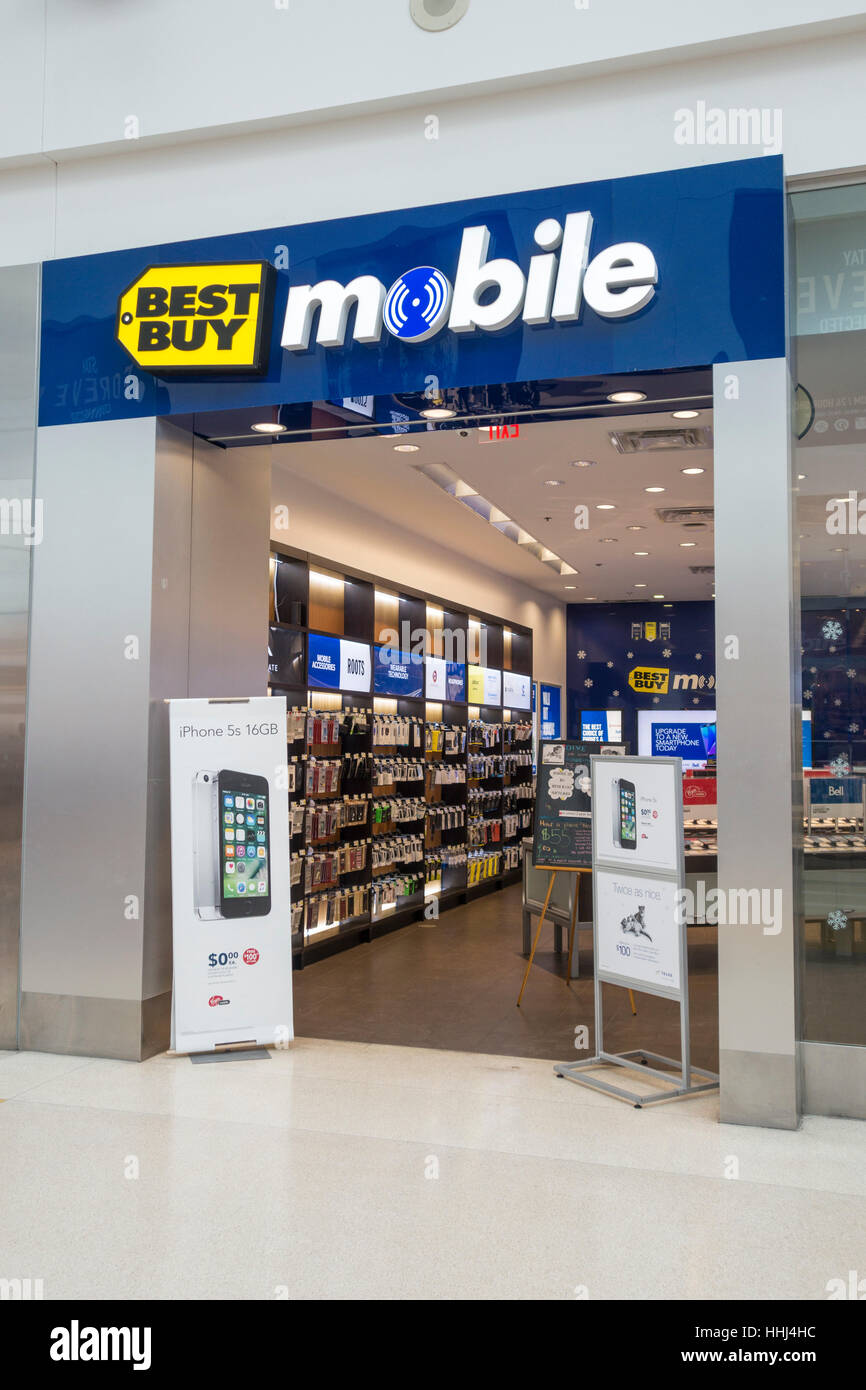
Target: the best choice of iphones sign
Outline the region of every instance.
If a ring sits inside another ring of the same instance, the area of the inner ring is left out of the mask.
[[[293,1037],[290,894],[289,885],[288,795],[286,787],[286,698],[259,697],[246,700],[170,700],[170,758],[173,936],[172,1048],[179,1052],[207,1052],[224,1043],[285,1043]]]
[[[40,425],[354,398],[372,389],[382,395],[526,380],[652,371],[785,356],[784,184],[781,158],[776,156],[495,196],[46,262],[43,267]]]

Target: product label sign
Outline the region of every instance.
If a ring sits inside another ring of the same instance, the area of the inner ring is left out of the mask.
[[[606,976],[617,976],[674,991],[680,988],[680,928],[677,918],[678,885],[673,882],[599,868],[596,872],[595,899],[597,948],[599,973]]]
[[[156,265],[146,268],[119,297],[115,335],[135,363],[156,376],[178,374],[261,372],[266,366],[275,275],[267,261],[183,265]]]
[[[329,636],[310,634],[308,652],[308,683],[312,688],[370,693],[372,674],[371,650],[369,645]]]
[[[529,711],[531,703],[531,680],[529,676],[525,676],[505,671],[502,675],[502,703],[507,708]]]
[[[681,847],[680,826],[682,798],[680,786],[682,773],[678,763],[654,763],[649,759],[622,758],[618,763],[598,760],[594,763],[593,831],[597,861],[606,861],[637,870],[674,873],[678,870]]]
[[[179,1052],[207,1051],[222,1043],[254,1041],[265,1044],[292,1037],[292,981],[290,923],[288,800],[285,777],[286,741],[286,697],[272,696],[233,701],[171,700],[169,709],[173,952],[172,1047]]]
[[[424,668],[423,659],[420,654],[401,652],[391,647],[377,646],[375,650],[374,690],[377,694],[419,699],[424,693]]]
[[[425,690],[427,699],[434,701],[464,702],[466,698],[466,666],[462,663],[453,662],[440,658],[427,656],[425,666],[426,673]]]

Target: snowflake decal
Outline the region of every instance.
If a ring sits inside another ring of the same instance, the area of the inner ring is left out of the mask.
[[[695,655],[695,659],[699,661],[702,660],[702,653],[696,651]]]
[[[858,733],[859,731],[859,724],[856,722],[851,722],[848,726],[848,731],[853,734]]]
[[[822,634],[825,639],[829,641],[835,641],[842,637],[843,633],[842,625],[836,620],[827,620],[822,627]]]
[[[666,647],[663,650],[662,654],[664,658],[670,658],[672,654],[671,649]]]
[[[577,658],[582,661],[586,658],[586,652],[583,650],[579,650],[577,653]]]
[[[810,674],[817,674],[817,668],[813,666],[809,668],[810,672]]]
[[[849,668],[846,672],[847,677],[850,679],[854,679],[856,676],[856,672],[854,668]]]
[[[658,695],[653,697],[653,701],[654,705],[659,703],[659,699]]]
[[[837,698],[834,699],[834,706],[839,707],[841,706],[841,699],[837,697]]]
[[[842,776],[847,774],[850,770],[850,765],[846,756],[842,754],[840,754],[830,762],[830,769],[833,774],[837,776]],[[830,737],[826,733],[824,737]]]
[[[825,731],[823,735],[825,739],[830,739],[832,735],[831,735],[830,731]]]
[[[848,918],[844,911],[840,909],[832,909],[828,915],[827,920],[827,925],[834,931],[839,931],[847,927],[848,922]]]
[[[699,697],[693,697],[693,704],[695,705],[699,704]]]
[[[620,694],[619,690],[615,690],[611,693],[613,694],[613,698],[619,698],[619,694]]]
[[[812,689],[806,689],[803,693],[803,699],[810,699],[812,696]]]
[[[633,651],[628,651],[626,655],[629,660],[633,659],[634,655]]]
[[[837,649],[835,645],[830,645],[828,648],[828,652],[831,654],[835,654]]]
[[[606,665],[608,669],[612,669],[614,665],[613,661],[608,660],[610,661],[607,661]]]
[[[593,682],[591,678],[587,678],[583,681],[586,688],[592,688]]]

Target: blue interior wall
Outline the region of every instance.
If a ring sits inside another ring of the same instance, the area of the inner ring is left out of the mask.
[[[567,737],[580,738],[580,711],[617,708],[623,710],[623,736],[631,752],[637,752],[637,710],[654,708],[691,710],[716,708],[714,604],[710,601],[685,601],[667,605],[662,603],[569,604],[567,615]],[[630,673],[643,668],[668,670],[668,693],[657,694],[635,690],[629,682]],[[660,637],[661,624],[670,624],[670,638]],[[647,623],[656,623],[655,636],[647,636]],[[674,689],[678,683],[689,688]],[[633,629],[640,623],[640,635]]]

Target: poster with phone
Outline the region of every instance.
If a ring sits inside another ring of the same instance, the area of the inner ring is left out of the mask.
[[[236,700],[170,700],[170,797],[172,868],[173,959],[172,1049],[179,1052],[211,1051],[220,1044],[247,1042],[270,1044],[293,1037],[291,937],[285,696]]]
[[[597,959],[600,976],[610,979],[619,978],[660,989],[679,992],[681,984],[680,926],[677,919],[677,900],[679,889],[677,882],[598,867],[595,872],[595,922]]]
[[[661,763],[657,759],[620,757],[613,761],[602,758],[594,759],[593,830],[596,856],[598,860],[656,872],[677,873],[682,845],[681,817],[682,795],[682,768],[679,759]]]

